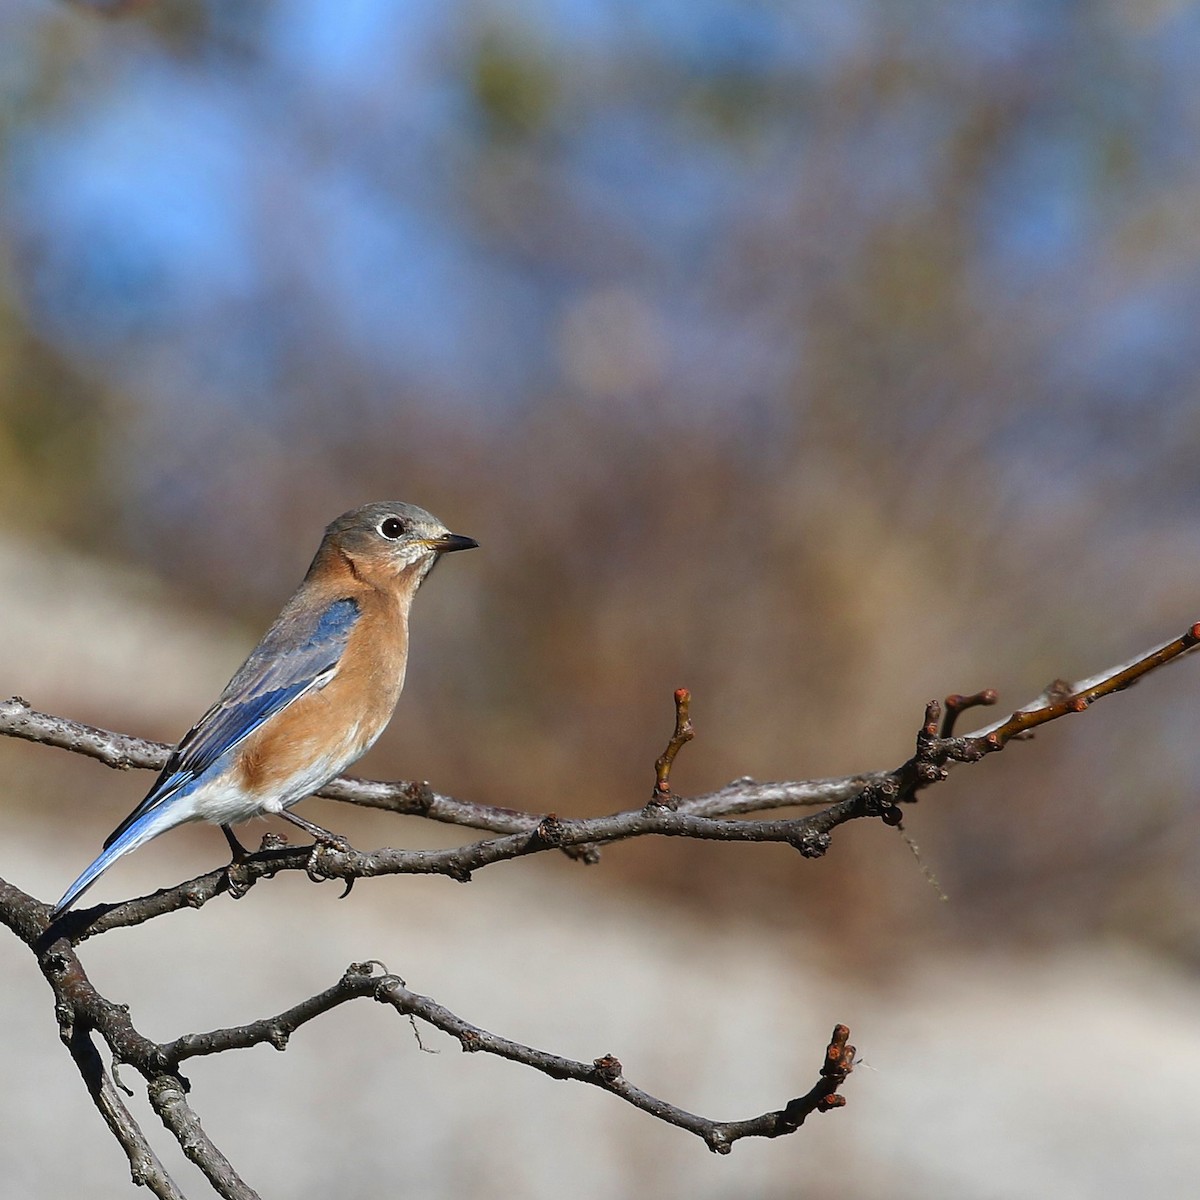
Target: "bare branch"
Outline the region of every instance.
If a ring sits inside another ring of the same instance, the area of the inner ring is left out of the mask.
[[[301,1026],[346,1002],[374,995],[378,980],[372,978],[372,963],[351,965],[337,984],[277,1015],[239,1026],[220,1029],[201,1034],[188,1034],[162,1046],[160,1050],[163,1063],[174,1067],[187,1058],[220,1053],[233,1049],[245,1049],[265,1042],[281,1052],[286,1049],[292,1033]]]
[[[1146,675],[1172,661],[1200,644],[1200,623],[1196,623],[1178,637],[1125,663],[1073,684],[1058,680],[1048,686],[1040,696],[1005,719],[968,735],[970,740],[999,744],[994,748],[1000,748],[1015,736],[1071,713],[1083,712],[1099,698],[1124,690]]]
[[[873,816],[897,826],[902,818],[901,804],[913,802],[919,791],[946,778],[952,765],[977,761],[1033,727],[1085,709],[1098,698],[1120,690],[1196,646],[1200,638],[1200,624],[1142,656],[1074,685],[1057,682],[1036,700],[993,725],[964,736],[939,737],[943,709],[935,700],[927,704],[914,755],[893,770],[819,781],[759,784],[745,778],[707,795],[679,801],[674,810],[657,803],[603,817],[565,818],[471,804],[435,794],[424,784],[367,785],[362,781],[338,780],[339,797],[357,802],[360,792],[391,788],[439,819],[487,827],[494,823],[515,831],[449,849],[346,851],[325,847],[291,847],[274,838],[236,868],[239,893],[261,878],[288,870],[305,870],[313,879],[353,880],[389,874],[440,874],[464,882],[485,866],[554,849],[593,856],[596,845],[646,836],[684,837],[704,840],[787,843],[806,857],[820,857],[828,849],[833,829],[849,821]],[[166,749],[34,711],[18,697],[0,704],[0,732],[71,749],[122,765],[167,753]],[[132,925],[183,907],[199,907],[231,888],[230,872],[223,868],[145,898],[66,914],[61,926],[74,940],[94,936],[110,928]],[[735,817],[771,807],[827,804],[819,812],[791,818],[747,821]],[[677,699],[677,750],[686,740],[687,707]]]
[[[197,1116],[185,1099],[185,1090],[179,1078],[164,1074],[150,1080],[148,1094],[151,1104],[164,1124],[176,1138],[187,1157],[199,1167],[219,1196],[227,1200],[260,1200],[259,1194],[245,1184],[225,1157],[203,1130]]]
[[[503,833],[533,832],[545,815],[460,800],[437,792],[421,781],[374,782],[347,776],[334,780],[317,794],[322,797],[410,816],[423,816],[439,822]],[[172,748],[163,743],[109,731],[33,709],[22,697],[0,701],[0,733],[87,756],[115,769],[141,768],[159,771]],[[870,783],[884,778],[888,773],[883,771],[868,774],[801,782],[757,782],[745,776],[712,793],[678,800],[679,808],[697,815],[738,815],[780,807],[811,806],[849,798]]]
[[[351,999],[369,998],[428,1023],[455,1038],[465,1051],[489,1053],[532,1068],[553,1078],[573,1080],[601,1088],[662,1121],[697,1135],[714,1151],[727,1154],[735,1141],[748,1136],[775,1137],[796,1131],[812,1111],[827,1111],[844,1103],[838,1091],[853,1067],[854,1048],[847,1045],[848,1029],[837,1025],[817,1085],[779,1110],[740,1121],[718,1121],[689,1112],[638,1088],[624,1078],[619,1059],[608,1053],[589,1063],[566,1058],[497,1035],[471,1024],[431,998],[414,992],[395,974],[375,975],[376,962],[353,963],[336,985],[275,1016],[244,1025],[184,1036],[165,1044],[154,1043],[137,1032],[125,1008],[105,1000],[95,990],[68,940],[54,936],[47,907],[0,879],[0,914],[9,914],[8,925],[39,954],[42,970],[54,990],[65,1038],[86,1067],[85,1078],[108,1080],[98,1085],[108,1104],[102,1111],[129,1154],[136,1176],[172,1199],[178,1195],[102,1068],[87,1031],[96,1029],[120,1061],[128,1063],[146,1078],[150,1103],[190,1159],[204,1172],[217,1194],[228,1200],[258,1200],[207,1135],[186,1099],[187,1085],[177,1069],[184,1059],[267,1043],[282,1051],[295,1029]],[[10,918],[18,909],[26,916],[18,922]]]
[[[791,1112],[794,1123],[787,1129],[778,1112],[740,1122],[717,1122],[696,1115],[655,1097],[625,1081],[619,1059],[607,1054],[588,1064],[530,1048],[474,1027],[430,999],[412,992],[397,977],[385,975],[378,983],[376,998],[387,1002],[405,1015],[415,1015],[456,1038],[466,1051],[490,1053],[527,1065],[555,1078],[579,1081],[601,1088],[661,1120],[698,1135],[716,1152],[727,1153],[735,1140],[747,1136],[777,1136],[797,1129],[809,1112],[841,1106],[841,1096],[828,1100],[852,1068],[853,1046],[837,1080],[823,1072],[821,1082],[804,1097],[790,1102],[781,1112]],[[827,1054],[827,1065],[833,1048]]]
[[[1200,622],[1176,638],[1132,660],[1072,685],[1058,680],[1033,701],[998,722],[955,740],[936,727],[928,735],[952,744],[944,754],[944,762],[967,762],[1000,746],[982,745],[994,733],[1003,745],[1016,734],[1086,708],[1098,698],[1124,688],[1195,647],[1200,641]],[[497,833],[534,833],[545,818],[545,814],[471,802],[440,794],[421,781],[381,782],[342,776],[316,794],[322,797]],[[142,768],[160,770],[171,748],[165,744],[105,730],[35,710],[21,696],[0,702],[0,733],[86,755],[116,769]],[[809,781],[759,782],[744,776],[713,792],[677,800],[680,812],[709,817],[744,815],[781,807],[815,806],[848,800],[889,780],[897,771],[879,771]],[[995,691],[986,689],[971,696],[950,695],[946,702],[947,721],[970,707],[995,703]],[[680,688],[687,698],[681,712],[678,692],[676,737],[688,719],[689,692]],[[682,736],[674,753],[690,738]],[[659,764],[669,755],[674,736]]]
[[[93,758],[114,769],[126,770],[134,767],[159,770],[165,762],[170,748],[160,743],[109,731],[61,717],[37,711],[22,696],[14,696],[6,701],[0,701],[0,732],[25,740],[62,749]]]
[[[400,978],[390,974],[375,975],[372,962],[352,964],[336,985],[280,1014],[249,1024],[185,1037],[162,1047],[164,1059],[174,1064],[187,1057],[267,1043],[282,1051],[296,1028],[337,1006],[354,999],[369,998],[389,1005],[403,1015],[416,1017],[454,1037],[465,1051],[489,1053],[533,1068],[556,1079],[568,1079],[600,1087],[660,1120],[698,1135],[714,1150],[726,1154],[737,1139],[749,1136],[773,1137],[796,1131],[811,1112],[826,1111],[845,1102],[837,1093],[853,1067],[854,1047],[845,1045],[850,1032],[843,1026],[836,1027],[818,1083],[807,1093],[779,1110],[742,1121],[720,1122],[691,1113],[635,1087],[624,1078],[618,1058],[607,1054],[589,1063],[565,1058],[498,1036],[469,1023],[430,998],[411,991]]]
[[[341,778],[322,795],[487,831],[496,835],[446,850],[346,850],[321,846],[292,847],[273,835],[243,861],[140,899],[68,913],[52,925],[49,906],[0,879],[0,920],[31,948],[54,994],[62,1036],[107,1124],[126,1153],[134,1180],[166,1200],[180,1196],[101,1063],[92,1034],[100,1034],[117,1062],[131,1065],[145,1080],[152,1107],[187,1154],[225,1200],[255,1200],[256,1195],[207,1136],[186,1097],[188,1086],[178,1067],[186,1059],[268,1042],[282,1051],[295,1029],[351,999],[370,998],[441,1029],[467,1049],[498,1055],[550,1075],[598,1086],[659,1119],[689,1131],[723,1154],[742,1136],[776,1137],[796,1131],[810,1113],[841,1106],[840,1089],[855,1063],[845,1026],[835,1028],[817,1084],[782,1108],[747,1120],[720,1122],[688,1112],[629,1084],[616,1057],[607,1054],[589,1063],[565,1058],[481,1030],[391,974],[376,975],[371,964],[354,964],[336,985],[271,1018],[158,1044],[139,1034],[127,1009],[98,994],[77,955],[75,944],[113,928],[133,925],[187,906],[198,907],[225,891],[240,893],[257,880],[284,870],[304,870],[317,879],[353,880],[381,874],[435,873],[466,881],[482,866],[555,849],[593,860],[596,845],[643,836],[786,843],[808,858],[823,855],[837,826],[868,816],[896,825],[920,791],[944,779],[955,765],[975,763],[1039,726],[1086,709],[1100,697],[1118,692],[1200,644],[1199,623],[1178,637],[1126,663],[1072,685],[1057,680],[1035,700],[999,721],[963,736],[953,736],[954,721],[965,709],[994,702],[991,690],[926,705],[913,755],[894,769],[825,780],[769,783],[742,778],[710,794],[676,800],[669,781],[675,757],[692,734],[687,690],[676,692],[676,729],[657,764],[654,796],[646,806],[593,818],[568,818],[476,804],[440,795],[423,783],[376,783]],[[18,697],[0,704],[0,733],[64,748],[118,768],[160,768],[169,748],[38,712]],[[738,819],[775,808],[819,806],[818,811],[780,819]]]
[[[148,1081],[152,1103],[185,1152],[208,1176],[218,1194],[229,1200],[258,1200],[199,1127],[199,1123],[182,1098],[187,1083],[164,1069],[160,1047],[136,1031],[126,1007],[109,1001],[96,992],[69,940],[55,936],[49,921],[49,908],[6,881],[0,878],[0,919],[36,954],[40,969],[53,991],[62,1040],[70,1052],[99,1111],[128,1157],[134,1182],[144,1184],[164,1200],[181,1200],[182,1194],[154,1154],[142,1130],[121,1099],[111,1075],[105,1071],[91,1036],[93,1030],[104,1039],[117,1061],[129,1063]]]
[[[109,1128],[129,1159],[132,1180],[135,1185],[145,1186],[161,1200],[185,1200],[184,1196],[166,1171],[123,1101],[111,1076],[104,1067],[89,1031],[73,1022],[63,1029],[63,1040],[78,1068],[89,1093]]]

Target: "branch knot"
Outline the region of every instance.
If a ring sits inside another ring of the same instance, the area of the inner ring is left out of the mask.
[[[593,1061],[594,1072],[597,1078],[607,1084],[611,1084],[621,1077],[623,1070],[622,1064],[617,1057],[611,1054],[607,1054]]]

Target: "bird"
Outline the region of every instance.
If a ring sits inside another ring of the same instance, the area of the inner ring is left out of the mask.
[[[478,547],[475,539],[452,533],[429,512],[408,503],[372,502],[345,513],[329,525],[303,581],[213,705],[181,739],[144,799],[104,842],[102,852],[70,886],[52,910],[52,919],[63,915],[98,878],[120,858],[174,827],[200,819],[220,825],[237,860],[245,853],[230,826],[271,813],[287,819],[324,844],[345,846],[339,837],[288,810],[341,773],[373,745],[390,720],[403,686],[407,663],[409,611],[416,592],[443,554]]]

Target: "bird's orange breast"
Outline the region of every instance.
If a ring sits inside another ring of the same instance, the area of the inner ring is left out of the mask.
[[[361,597],[362,614],[352,631],[334,675],[324,687],[301,696],[244,741],[236,764],[243,784],[251,793],[263,796],[289,792],[291,783],[299,777],[323,777],[312,785],[312,791],[349,766],[372,745],[389,722],[403,685],[407,653],[407,614],[383,597]]]

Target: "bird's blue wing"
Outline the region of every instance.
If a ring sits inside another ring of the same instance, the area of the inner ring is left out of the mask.
[[[272,717],[309,691],[322,687],[332,678],[360,612],[356,600],[343,597],[315,610],[296,600],[289,603],[215,703],[177,745],[147,796],[103,844],[107,850],[136,822],[201,777],[210,767]]]

